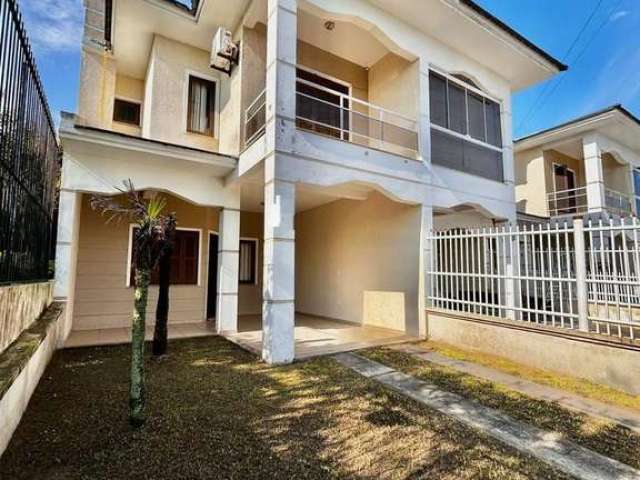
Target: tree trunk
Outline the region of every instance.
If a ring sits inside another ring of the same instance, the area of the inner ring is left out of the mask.
[[[167,350],[168,325],[169,299],[169,293],[171,262],[172,249],[168,248],[161,257],[159,263],[159,292],[156,313],[156,318],[154,331],[153,346],[152,350],[154,356],[160,356],[165,354]]]
[[[132,341],[130,381],[130,394],[129,398],[130,414],[130,424],[136,427],[141,426],[145,421],[144,411],[145,401],[144,356],[145,324],[150,273],[148,269],[141,269],[135,268],[135,285],[134,308],[132,323]]]

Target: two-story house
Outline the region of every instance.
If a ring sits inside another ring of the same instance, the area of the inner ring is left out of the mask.
[[[516,171],[516,197],[518,210],[525,214],[546,217],[576,216],[591,213],[602,213],[607,216],[626,217],[640,212],[640,120],[619,104],[530,135],[515,142]]]
[[[64,151],[55,295],[67,302],[67,313],[74,332],[127,327],[132,304],[131,271],[132,227],[108,223],[88,205],[91,194],[117,195],[125,178],[149,196],[161,192],[177,215],[179,230],[173,264],[170,323],[175,324],[213,320],[219,333],[233,337],[254,324],[264,359],[270,363],[292,362],[303,318],[332,319],[364,327],[379,327],[417,337],[425,336],[426,272],[431,258],[424,236],[432,228],[452,228],[516,220],[510,94],[567,68],[470,0],[395,1],[391,0],[198,0],[188,7],[170,0],[87,0],[80,87],[77,114],[65,114],[59,131]],[[321,328],[304,336],[306,344],[322,340]],[[153,316],[156,292],[151,292],[149,315]]]

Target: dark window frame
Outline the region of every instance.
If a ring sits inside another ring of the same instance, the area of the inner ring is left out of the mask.
[[[258,239],[250,238],[241,238],[239,242],[239,264],[238,279],[240,284],[249,284],[253,285],[257,284],[257,271],[258,249]],[[242,254],[243,250],[242,248],[242,244],[251,245],[251,269],[249,277],[245,278],[242,277]]]
[[[141,121],[141,102],[126,99],[118,97],[115,97],[114,102],[113,115],[112,119],[116,122],[134,126],[140,127]],[[118,104],[130,106],[134,106],[136,110],[135,111],[134,120],[129,120],[118,116]]]
[[[170,285],[195,286],[199,286],[200,272],[201,265],[202,231],[199,229],[183,228],[176,228],[176,237],[173,256],[172,255],[171,276]],[[136,225],[131,225],[129,233],[129,257],[128,261],[130,266],[129,273],[129,287],[135,287],[133,255],[133,242]],[[182,256],[185,241],[185,237],[195,237],[195,256]],[[180,264],[187,261],[193,261],[195,268],[190,276],[184,276],[184,269]],[[158,268],[157,265],[151,275],[150,285],[158,285]]]
[[[187,90],[187,113],[186,130],[190,133],[212,137],[216,138],[216,115],[218,86],[218,82],[214,80],[206,78],[191,73],[188,75]],[[192,97],[193,85],[196,83],[204,84],[209,87],[208,96],[208,110],[207,115],[208,127],[204,130],[200,130],[194,127],[192,123],[193,104]]]
[[[500,182],[504,182],[504,153],[502,127],[501,102],[497,101],[475,88],[465,84],[460,80],[434,70],[430,70],[430,83],[438,81],[438,88],[430,88],[430,113],[435,116],[435,121],[431,121],[431,149],[432,162],[437,165]],[[482,107],[482,115],[477,108],[479,103]],[[470,97],[474,98],[476,102],[470,102]],[[456,98],[455,104],[452,103],[452,98]],[[443,106],[446,111],[443,119]],[[471,107],[476,107],[472,113]],[[457,104],[458,108],[452,113]],[[459,95],[462,90],[464,96]],[[460,123],[464,122],[464,129]],[[452,124],[453,117],[456,121]]]

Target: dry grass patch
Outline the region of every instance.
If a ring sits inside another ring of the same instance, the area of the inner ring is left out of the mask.
[[[570,376],[558,374],[540,369],[526,366],[498,356],[465,350],[443,343],[429,341],[415,344],[423,348],[436,351],[453,359],[472,362],[535,382],[571,392],[595,400],[621,407],[640,411],[640,395],[634,396],[607,386]]]
[[[581,445],[632,466],[640,469],[640,435],[625,427],[588,416],[584,414],[564,408],[557,403],[536,399],[489,381],[417,358],[411,354],[383,348],[360,352],[361,355],[438,386],[447,391],[459,394],[489,407],[503,411],[514,418],[543,429],[559,432],[569,439]]]
[[[539,461],[518,453],[345,368],[329,358],[275,368],[268,367],[234,345],[217,337],[171,342],[169,357],[161,362],[149,362],[149,421],[143,429],[132,433],[127,424],[127,383],[129,350],[123,346],[58,351],[37,390],[10,447],[0,461],[0,478],[23,479],[199,479],[332,478],[393,479],[397,478],[490,479],[567,478]]]

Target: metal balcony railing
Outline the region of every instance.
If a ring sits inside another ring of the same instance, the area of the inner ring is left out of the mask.
[[[265,132],[266,114],[266,90],[263,90],[249,106],[245,111],[244,126],[244,139],[245,147],[249,146]]]
[[[605,208],[612,213],[622,216],[630,215],[633,213],[632,206],[632,199],[630,195],[626,195],[620,192],[610,189],[605,189]]]
[[[586,187],[580,187],[578,188],[570,189],[551,192],[547,195],[548,199],[548,205],[549,215],[552,217],[566,215],[577,215],[586,213],[588,209],[587,198],[587,191]]]
[[[296,124],[297,128],[332,137],[352,143],[416,159],[419,153],[418,138],[418,124],[416,120],[331,89],[314,82],[298,78],[296,89]]]
[[[552,217],[566,215],[580,215],[588,212],[587,190],[585,186],[572,189],[552,192],[548,194],[548,203],[549,215]],[[610,213],[621,216],[627,216],[633,214],[631,196],[611,189],[605,189],[605,201],[604,208]]]

